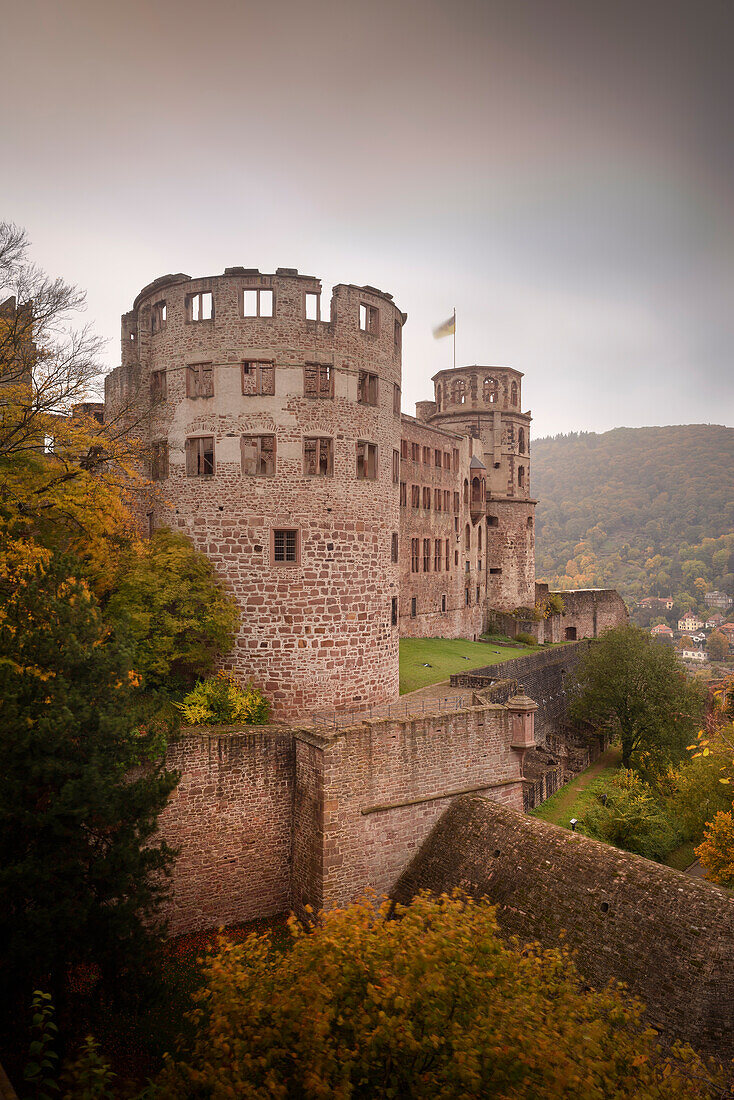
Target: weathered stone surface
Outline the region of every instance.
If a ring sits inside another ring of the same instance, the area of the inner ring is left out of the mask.
[[[406,904],[421,889],[438,895],[458,887],[477,898],[485,897],[498,906],[498,918],[504,933],[551,947],[565,942],[576,955],[580,971],[597,988],[612,979],[621,980],[646,1003],[650,1022],[670,1036],[679,1036],[723,1058],[731,1058],[734,1048],[734,898],[726,891],[673,870],[530,817],[475,795],[467,795],[452,802],[393,889],[393,898]]]

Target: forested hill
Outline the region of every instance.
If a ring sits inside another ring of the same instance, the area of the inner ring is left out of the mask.
[[[682,610],[700,606],[703,591],[710,588],[724,589],[734,596],[734,428],[716,425],[675,426],[615,429],[605,433],[574,433],[535,440],[532,445],[532,495],[537,498],[536,576],[560,587],[616,587],[629,603],[644,595],[673,595]]]

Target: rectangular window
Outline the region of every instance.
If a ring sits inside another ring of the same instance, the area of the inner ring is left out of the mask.
[[[214,437],[207,436],[188,438],[186,442],[186,476],[210,476],[214,474]]]
[[[391,539],[391,560],[393,563],[397,563],[399,559],[399,536],[397,532],[393,532]]]
[[[397,384],[393,384],[393,414],[400,417],[401,411],[401,389]]]
[[[441,611],[445,613],[447,608],[447,598],[445,594],[443,594],[441,598]]]
[[[273,317],[274,305],[273,289],[246,289],[243,293],[243,317],[256,317],[269,318]]]
[[[466,606],[470,606],[470,591],[467,587],[465,590],[465,602]]]
[[[331,438],[326,437],[304,438],[304,474],[308,476],[316,476],[329,477],[333,476],[333,442]]]
[[[431,539],[423,539],[423,572],[430,572],[431,558]]]
[[[167,478],[169,473],[169,468],[168,445],[167,441],[152,442],[151,469],[151,480],[161,480]]]
[[[378,402],[378,376],[374,374],[364,371],[359,371],[358,386],[358,403],[371,406],[376,406]]]
[[[440,572],[442,568],[443,554],[443,544],[441,539],[436,539],[434,543],[434,572]]]
[[[394,344],[397,349],[401,349],[402,339],[402,325],[400,321],[396,319],[394,323]]]
[[[242,393],[246,395],[274,395],[275,391],[274,384],[274,363],[270,361],[247,361],[242,364]]]
[[[488,515],[487,518],[487,525],[490,527],[498,527],[498,516]]]
[[[441,469],[442,465],[442,452],[436,448],[434,458],[434,463],[435,467]]]
[[[416,485],[411,485],[411,507],[414,509],[420,509],[420,487]]]
[[[458,472],[459,466],[459,450],[456,448],[452,448],[452,459],[454,472]]]
[[[424,509],[430,510],[431,506],[431,491],[430,487],[423,487],[422,496],[422,503]]]
[[[393,627],[398,625],[398,598],[394,596],[391,599],[391,624]]]
[[[453,494],[453,509],[456,514],[460,511],[460,493],[455,491]]]
[[[411,541],[411,572],[417,573],[419,570],[419,554],[420,550],[419,543],[419,539],[413,538]]]
[[[411,597],[411,618],[415,618],[417,613],[417,601],[416,597]]]
[[[451,466],[451,456],[449,452],[444,452],[443,457],[443,465],[445,470],[450,470]]]
[[[298,529],[274,529],[272,532],[271,559],[274,563],[293,564],[298,564],[300,557],[300,533]]]
[[[480,586],[476,586],[476,603],[479,604],[480,600]]]
[[[416,443],[411,443],[411,460],[414,462],[420,462],[420,445]]]
[[[331,399],[334,395],[333,384],[333,370],[330,364],[306,363],[304,367],[304,396],[311,398]]]
[[[501,575],[502,573],[502,569],[500,568],[490,568],[488,572],[492,575]]]
[[[407,482],[400,482],[400,507],[407,507]]]
[[[379,331],[379,310],[375,307],[365,303],[361,303],[359,309],[359,326],[361,331],[374,335],[377,335]]]
[[[187,295],[186,300],[187,322],[197,322],[209,320],[213,320],[214,316],[214,309],[212,293],[203,291]]]
[[[451,494],[450,490],[443,490],[443,508],[445,512],[449,512],[451,505]]]
[[[165,301],[161,301],[154,304],[151,311],[151,324],[152,332],[155,333],[162,331],[166,323],[167,310]]]
[[[305,292],[305,318],[308,320],[320,320],[320,294],[313,292]]]
[[[400,451],[394,448],[393,453],[392,480],[394,484],[398,484],[400,479]]]
[[[151,400],[153,403],[167,401],[167,373],[164,369],[151,372],[150,385]]]
[[[372,480],[377,478],[377,445],[364,441],[358,441],[356,445],[356,475],[358,479],[368,479]]]
[[[445,568],[448,573],[450,570],[450,540],[446,538],[445,543]]]
[[[423,464],[427,465],[431,465],[431,448],[424,446],[422,449],[422,458]]]
[[[186,397],[191,398],[208,398],[214,395],[212,362],[187,365],[186,370]]]
[[[268,435],[241,435],[241,468],[243,476],[274,476],[276,459],[276,437],[271,434]]]
[[[409,456],[409,445],[407,440],[403,439],[401,442],[401,455],[402,459],[407,460]]]
[[[468,573],[470,572],[470,563],[469,561],[465,561],[465,572]]]
[[[459,553],[457,549],[454,553],[454,563],[455,567],[458,567],[459,561]]]

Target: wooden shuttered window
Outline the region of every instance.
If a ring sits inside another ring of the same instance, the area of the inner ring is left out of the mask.
[[[245,361],[242,366],[242,394],[247,395],[275,395],[274,379],[275,374],[273,361]]]
[[[194,437],[186,440],[186,476],[210,476],[214,474],[215,465],[214,450],[214,438],[210,436]]]
[[[320,476],[329,477],[333,476],[333,442],[331,438],[326,437],[304,438],[304,474],[308,476]]]
[[[272,435],[242,435],[241,440],[241,468],[243,476],[271,476],[275,475],[276,449],[276,437]]]

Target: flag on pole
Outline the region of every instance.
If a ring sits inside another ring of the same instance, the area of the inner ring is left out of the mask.
[[[455,310],[451,317],[433,330],[434,338],[438,339],[455,334],[456,326],[456,317]]]

